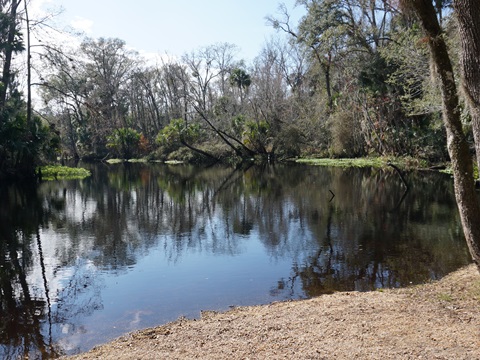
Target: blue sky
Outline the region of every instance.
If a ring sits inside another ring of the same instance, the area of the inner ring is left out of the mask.
[[[249,61],[258,55],[263,45],[276,31],[266,24],[265,16],[278,14],[278,5],[283,2],[293,15],[292,23],[297,24],[304,10],[295,6],[295,0],[136,0],[31,0],[35,3],[41,4],[43,9],[57,9],[61,7],[65,10],[55,21],[63,26],[73,26],[84,31],[89,37],[116,37],[126,41],[127,45],[143,52],[165,54],[176,56],[211,44],[227,42],[237,45],[241,51],[239,57]]]

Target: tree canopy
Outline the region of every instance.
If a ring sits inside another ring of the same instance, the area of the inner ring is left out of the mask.
[[[169,58],[154,64],[130,49],[123,40],[114,38],[82,38],[80,42],[58,43],[45,39],[40,55],[31,56],[37,80],[34,88],[41,100],[34,110],[42,119],[29,122],[41,124],[59,136],[61,154],[66,157],[95,159],[118,155],[110,141],[124,129],[130,129],[143,137],[132,153],[159,159],[181,158],[191,151],[202,157],[249,159],[253,157],[282,159],[301,156],[343,157],[377,155],[382,156],[406,156],[431,163],[448,162],[447,139],[442,120],[442,105],[437,76],[432,76],[434,68],[429,59],[429,49],[419,20],[394,1],[332,0],[299,0],[296,4],[306,12],[298,23],[292,23],[287,7],[281,5],[277,14],[266,19],[278,32],[278,36],[269,40],[251,64],[242,60],[240,50],[234,44],[224,43],[199,47],[175,59]],[[22,89],[18,87],[23,68],[8,61],[10,57],[28,47],[24,41],[24,22],[19,0],[2,2],[1,25],[3,74],[0,100],[3,104],[4,125],[26,110]],[[452,61],[453,73],[460,79],[460,64],[470,64],[458,56],[465,47],[458,39],[461,28],[451,1],[431,1]],[[157,142],[157,137],[179,118],[186,129],[197,128],[201,136],[192,137],[174,147]],[[467,135],[469,149],[474,152],[475,107],[468,92],[460,94],[460,118]],[[17,159],[16,150],[4,148],[5,158]],[[15,111],[7,109],[15,102]]]

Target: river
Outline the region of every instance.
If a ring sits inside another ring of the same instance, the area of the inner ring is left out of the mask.
[[[0,185],[0,358],[7,360],[20,358],[45,359],[81,352],[133,330],[163,324],[181,316],[198,317],[201,310],[225,310],[232,306],[263,304],[274,301],[308,298],[337,291],[368,291],[385,287],[400,287],[436,279],[470,262],[453,194],[453,180],[448,175],[431,172],[407,173],[408,191],[393,169],[371,169],[318,167],[294,164],[254,166],[240,168],[134,164],[87,165],[93,176],[83,180],[44,182],[37,186],[25,187]]]

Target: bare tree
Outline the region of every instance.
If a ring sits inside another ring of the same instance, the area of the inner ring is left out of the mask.
[[[73,55],[76,51],[63,45],[61,52],[57,46],[52,44],[45,48],[41,56],[43,72],[38,82],[41,97],[46,108],[42,111],[56,126],[61,133],[65,150],[75,158],[79,158],[89,145],[93,134],[89,132],[91,116],[91,111],[87,106],[87,99],[91,89],[86,75],[83,61]]]
[[[287,80],[285,76],[285,59],[283,49],[276,42],[270,42],[266,44],[261,53],[255,60],[252,75],[255,80],[251,87],[251,103],[253,107],[254,117],[258,121],[262,120],[268,122],[272,129],[277,129],[285,116],[285,108],[290,92]]]
[[[216,65],[219,71],[219,83],[220,92],[221,96],[226,96],[229,88],[228,85],[228,80],[232,70],[240,66],[239,62],[235,60],[235,56],[239,53],[239,49],[236,45],[228,43],[220,43],[212,47],[212,51],[214,52]]]
[[[223,54],[224,50],[219,52],[217,46],[210,46],[185,55],[182,59],[191,74],[189,82],[189,102],[194,109],[199,119],[205,123],[208,129],[212,130],[222,141],[234,151],[236,155],[243,158],[253,156],[255,152],[248,148],[241,140],[230,134],[226,126],[224,119],[215,117],[214,110],[214,105],[217,99],[221,97],[221,90],[215,83],[217,79],[222,79],[222,75],[225,70],[218,67],[219,63],[222,63],[221,58],[219,62],[218,53]]]
[[[125,109],[122,108],[124,94],[122,87],[126,82],[129,76],[136,65],[133,59],[137,54],[126,49],[125,42],[119,39],[107,39],[101,38],[97,40],[87,39],[81,44],[81,49],[86,59],[85,68],[94,91],[89,95],[95,102],[95,106],[105,119],[115,127],[127,126],[125,115]]]

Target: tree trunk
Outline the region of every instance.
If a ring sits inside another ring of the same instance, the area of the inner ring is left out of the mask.
[[[453,70],[441,29],[431,0],[409,0],[408,4],[415,10],[426,33],[431,54],[440,82],[443,107],[443,118],[447,134],[447,144],[453,170],[455,194],[466,241],[473,259],[480,272],[480,206],[474,186],[473,175],[473,167],[469,152],[469,147],[464,134],[461,123],[458,97]],[[472,4],[479,0],[461,0]]]
[[[32,124],[32,102],[31,79],[31,49],[30,26],[30,21],[29,17],[28,12],[27,2],[25,0],[24,6],[25,4],[25,19],[26,23],[27,41],[27,124],[30,128]]]
[[[472,119],[474,137],[477,160],[477,164],[480,165],[480,0],[455,0],[454,5],[458,22],[462,48],[461,58],[463,81],[463,90],[467,99]]]
[[[11,66],[12,56],[14,52],[14,43],[16,35],[17,23],[17,9],[21,0],[13,0],[11,5],[9,22],[7,39],[7,43],[5,47],[5,53],[3,57],[4,62],[3,67],[2,76],[2,80],[3,86],[0,86],[0,110],[5,106],[7,94],[11,79]]]

